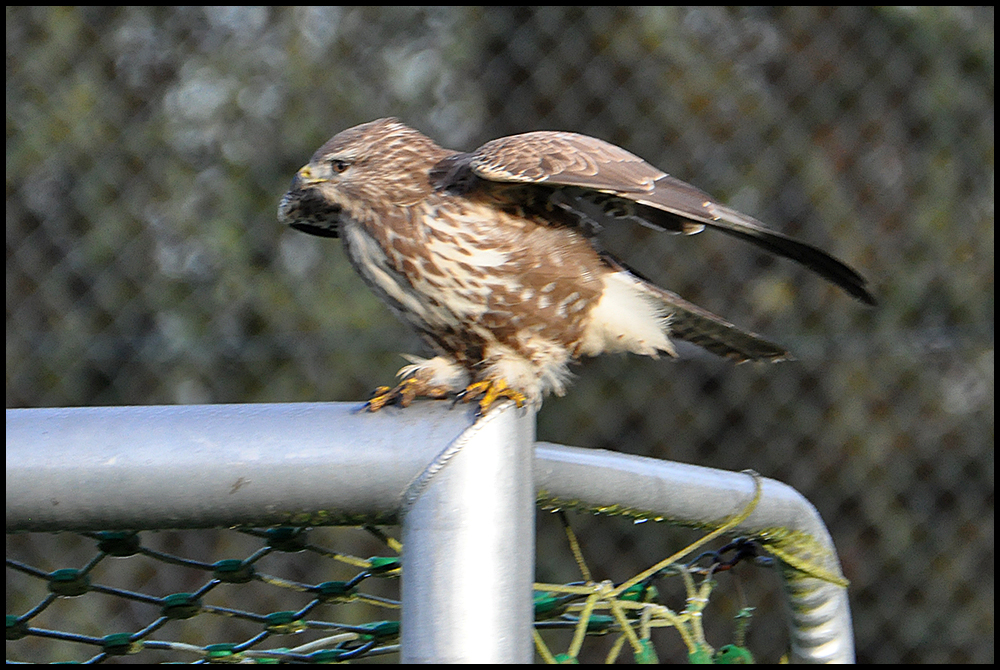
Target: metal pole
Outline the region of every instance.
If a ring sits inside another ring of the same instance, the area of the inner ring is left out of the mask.
[[[245,526],[398,523],[401,498],[407,487],[445,445],[450,444],[474,422],[473,411],[467,406],[449,408],[449,403],[426,402],[402,412],[393,407],[374,414],[360,411],[361,403],[314,403],[6,409],[6,532],[41,531],[190,528]]]
[[[534,412],[506,403],[490,412],[447,447],[410,487],[403,501],[402,661],[406,663],[527,663],[532,661],[535,490],[533,476]]]
[[[6,532],[35,531],[192,528],[279,525],[320,525],[398,522],[404,509],[404,635],[413,660],[443,660],[467,653],[470,660],[531,659],[530,642],[534,480],[540,502],[708,527],[740,511],[753,494],[753,482],[747,475],[605,451],[538,443],[531,469],[534,415],[505,405],[472,426],[471,410],[428,401],[405,411],[359,412],[357,403],[338,403],[18,409],[6,411]],[[851,662],[855,655],[846,589],[783,564],[781,573],[789,607],[793,660]],[[764,478],[762,498],[754,513],[733,532],[751,535],[775,531],[793,533],[814,550],[807,560],[834,575],[842,574],[830,536],[814,507],[788,485]]]

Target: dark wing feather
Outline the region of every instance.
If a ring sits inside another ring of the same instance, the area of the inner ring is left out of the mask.
[[[798,262],[835,284],[866,304],[875,305],[875,299],[866,287],[867,281],[850,267],[822,250],[766,228],[761,222],[719,203],[699,189],[663,172],[626,150],[598,139],[573,133],[540,131],[500,138],[487,143],[471,154],[463,154],[461,161],[462,167],[480,179],[494,182],[548,185],[581,189],[583,199],[599,203],[609,215],[638,219],[652,227],[676,232],[695,233],[708,226],[744,240],[770,252]]]
[[[707,196],[700,202],[695,202],[691,195],[693,187],[672,177],[667,176],[657,181],[655,191],[635,199],[643,207],[656,209],[699,222],[748,242],[771,253],[796,261],[843,289],[851,295],[869,305],[875,305],[876,301],[866,287],[867,282],[861,275],[841,261],[822,250],[765,227],[761,222],[715,201]]]

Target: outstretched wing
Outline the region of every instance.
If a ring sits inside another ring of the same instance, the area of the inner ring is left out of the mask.
[[[432,176],[440,186],[461,191],[470,187],[469,181],[479,179],[493,182],[547,185],[557,188],[556,206],[569,210],[588,221],[595,205],[606,216],[634,219],[647,226],[671,232],[696,233],[708,226],[744,240],[770,252],[798,262],[867,304],[874,305],[875,299],[867,288],[867,281],[850,267],[822,250],[767,228],[759,221],[721,204],[699,189],[665,173],[624,149],[598,139],[573,133],[540,131],[500,138],[486,143],[473,153],[454,155],[444,160]]]

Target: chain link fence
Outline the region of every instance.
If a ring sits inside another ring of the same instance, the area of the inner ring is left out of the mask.
[[[362,399],[421,347],[354,275],[337,243],[280,229],[274,210],[291,177],[323,141],[346,126],[395,115],[449,147],[468,150],[493,137],[536,129],[573,130],[612,141],[775,227],[832,252],[871,278],[881,305],[868,310],[804,271],[721,236],[672,237],[641,230],[614,230],[608,245],[646,276],[730,320],[787,346],[798,359],[790,364],[736,366],[689,349],[677,363],[613,356],[584,363],[567,397],[548,400],[539,418],[539,438],[736,470],[750,468],[794,486],[816,504],[830,528],[850,580],[859,660],[871,662],[988,662],[993,659],[994,225],[994,9],[439,8],[7,8],[7,93],[6,252],[6,407]],[[584,517],[574,522],[596,578],[621,581],[682,544],[684,531],[611,526]],[[60,567],[78,566],[74,537],[8,537],[8,550],[51,551]],[[776,659],[784,642],[755,621],[749,643],[759,657]],[[537,579],[559,582],[560,565],[541,525]],[[202,533],[169,533],[202,561],[219,540]],[[301,581],[317,584],[331,578],[303,573]],[[146,567],[141,578],[155,584],[158,570]]]

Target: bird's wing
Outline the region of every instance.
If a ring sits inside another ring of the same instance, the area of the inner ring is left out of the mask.
[[[574,185],[586,188],[624,194],[640,194],[652,191],[656,180],[666,174],[639,157],[617,146],[592,137],[568,132],[538,131],[500,138],[484,144],[471,155],[470,166],[477,176],[491,181],[525,183],[549,183],[555,185]]]
[[[450,174],[468,173],[490,182],[546,185],[560,188],[559,208],[571,209],[578,203],[581,217],[591,217],[593,206],[598,206],[606,217],[635,219],[647,226],[672,232],[695,233],[708,226],[800,263],[867,304],[874,305],[875,299],[867,288],[867,281],[850,267],[822,250],[765,227],[760,221],[725,206],[695,187],[665,173],[624,149],[598,139],[573,133],[540,131],[500,138],[486,143],[474,152],[451,157]]]

